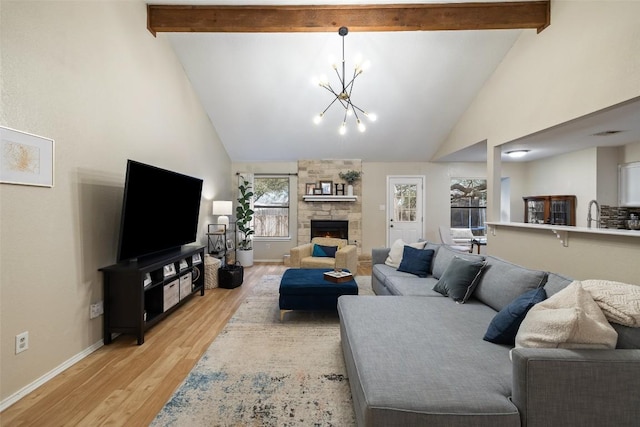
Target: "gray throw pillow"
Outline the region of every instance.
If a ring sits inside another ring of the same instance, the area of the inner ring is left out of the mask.
[[[466,302],[473,292],[478,281],[478,279],[485,265],[484,261],[470,261],[456,256],[451,261],[446,269],[434,287],[433,290],[451,298],[455,301],[461,303]]]

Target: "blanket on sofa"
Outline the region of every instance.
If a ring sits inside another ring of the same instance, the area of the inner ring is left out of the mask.
[[[516,347],[571,348],[593,348],[614,349],[617,341],[617,333],[609,323],[599,306],[585,289],[579,281],[574,281],[564,289],[548,299],[533,306],[524,319],[516,336]]]
[[[640,327],[640,286],[629,284],[605,280],[583,280],[581,283],[583,288],[588,291],[593,299],[598,305],[608,320],[612,322],[631,327]]]

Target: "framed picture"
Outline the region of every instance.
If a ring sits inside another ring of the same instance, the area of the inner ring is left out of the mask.
[[[192,264],[194,264],[194,265],[201,262],[201,257],[200,253],[197,253],[192,256]]]
[[[321,195],[332,195],[333,193],[333,181],[320,181],[320,186],[322,191]]]
[[[232,239],[227,239],[226,244],[226,248],[229,252],[230,251],[234,250],[234,243]]]
[[[316,187],[316,184],[314,183],[307,183],[306,185],[305,194],[308,195],[313,195]]]
[[[165,265],[163,268],[163,274],[165,278],[168,277],[175,275],[176,273],[175,265],[173,263],[171,264]]]
[[[0,126],[0,183],[50,187],[54,186],[54,140]]]
[[[324,194],[322,192],[322,188],[318,187],[316,187],[315,189],[314,187],[313,194],[316,195],[320,195]]]
[[[184,259],[180,261],[179,266],[180,271],[184,271],[183,270],[188,268],[188,264],[186,259]]]

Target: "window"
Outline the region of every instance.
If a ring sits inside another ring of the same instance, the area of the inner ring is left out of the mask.
[[[473,234],[478,236],[485,235],[486,209],[487,199],[486,201],[487,189],[486,179],[473,179],[455,178],[451,180],[450,192],[451,202],[451,228],[470,228],[473,232]]]
[[[289,207],[290,181],[288,176],[274,176],[263,176],[254,178],[254,214],[255,236],[265,238],[286,238],[290,237],[289,230]]]

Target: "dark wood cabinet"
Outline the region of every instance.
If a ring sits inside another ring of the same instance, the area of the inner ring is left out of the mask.
[[[199,291],[204,296],[205,270],[204,258],[205,246],[184,247],[179,250],[139,261],[123,262],[100,269],[104,278],[104,344],[111,344],[113,333],[134,334],[139,345],[144,344],[144,332],[150,328],[183,304],[186,299]]]
[[[576,196],[572,195],[551,195],[547,196],[535,196],[523,197],[525,213],[524,214],[524,223],[563,225],[575,226],[576,218],[575,212],[576,202]]]

